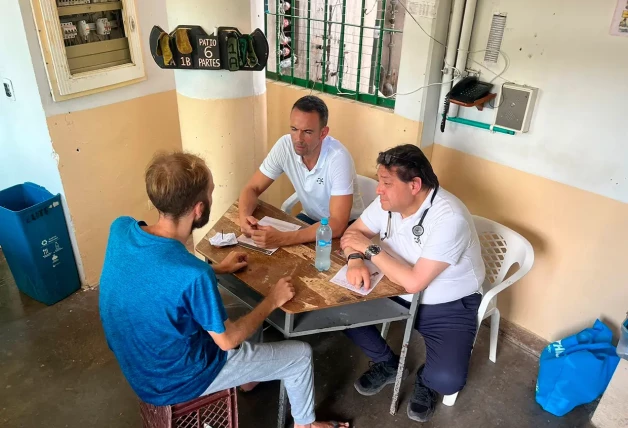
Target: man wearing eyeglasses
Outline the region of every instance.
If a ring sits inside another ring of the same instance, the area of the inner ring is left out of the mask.
[[[461,201],[441,187],[429,161],[418,147],[409,144],[396,147],[379,154],[377,198],[347,230],[340,241],[348,262],[347,280],[355,287],[370,288],[370,276],[364,260],[370,260],[391,280],[405,288],[408,294],[397,300],[409,308],[414,293],[424,292],[418,310],[415,328],[424,336],[426,350],[426,362],[418,369],[413,394],[407,408],[408,417],[414,421],[427,422],[434,412],[438,394],[451,395],[461,390],[466,382],[469,361],[477,328],[477,313],[481,300],[481,286],[486,275],[479,241],[470,212]],[[369,396],[378,393],[388,384],[394,384],[399,360],[374,326],[346,330],[346,334],[371,358],[372,366],[353,384],[360,394]],[[377,245],[371,240],[378,235],[382,245]]]
[[[358,187],[354,163],[350,153],[340,142],[329,135],[327,106],[320,98],[313,96],[304,96],[294,104],[290,117],[291,133],[281,137],[273,147],[262,164],[241,192],[239,200],[239,213],[241,229],[244,234],[251,237],[257,245],[266,248],[273,248],[315,241],[319,220],[327,217],[335,239],[342,236],[350,220],[355,220],[365,208]],[[269,226],[261,226],[252,215],[257,205],[259,196],[285,172],[295,189],[304,212],[296,216],[312,226],[291,232],[283,232]]]

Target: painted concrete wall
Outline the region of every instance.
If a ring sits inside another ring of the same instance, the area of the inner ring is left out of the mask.
[[[127,215],[150,221],[156,218],[156,212],[151,210],[145,190],[143,172],[155,151],[181,150],[181,140],[173,71],[159,69],[155,64],[148,49],[148,39],[151,28],[156,24],[168,29],[165,0],[137,1],[139,25],[143,42],[143,55],[148,79],[136,84],[105,92],[56,103],[52,101],[29,0],[18,0],[24,13],[24,28],[34,70],[34,75],[29,87],[36,93],[38,88],[37,100],[41,108],[42,124],[58,157],[59,168],[56,172],[65,185],[67,201],[74,222],[78,247],[83,260],[87,285],[98,284],[111,222],[118,216]]]
[[[529,274],[500,295],[497,302],[503,317],[527,329],[549,341],[557,340],[592,325],[597,317],[611,325],[616,334],[628,308],[628,285],[626,279],[625,261],[628,248],[628,205],[602,196],[436,144],[433,148],[432,163],[442,185],[461,199],[473,214],[492,219],[520,233],[530,241],[535,251],[535,263]]]
[[[509,289],[499,303],[504,317],[549,340],[556,340],[590,325],[598,316],[617,329],[628,308],[628,288],[624,266],[628,238],[628,129],[625,124],[628,108],[624,100],[628,87],[625,77],[628,66],[628,38],[610,37],[609,29],[616,2],[612,0],[589,2],[582,0],[556,2],[504,0],[479,0],[471,50],[485,49],[491,14],[495,11],[508,13],[507,27],[502,48],[512,61],[504,76],[508,80],[541,88],[530,133],[511,137],[449,123],[445,133],[436,132],[432,161],[443,185],[463,200],[473,213],[488,217],[515,229],[528,238],[535,248],[535,264],[529,275]],[[489,110],[482,113],[461,108],[464,117],[491,122],[494,112]],[[501,61],[493,70],[498,72],[504,67]],[[483,69],[483,77],[490,79],[491,73]],[[477,63],[468,63],[471,68],[482,69]],[[483,53],[472,58],[482,63]]]
[[[53,193],[63,193],[63,188],[57,166],[56,158],[46,124],[44,112],[37,87],[36,80],[23,26],[20,5],[16,2],[7,2],[0,15],[0,53],[5,60],[0,61],[0,78],[11,79],[14,89],[16,101],[12,101],[4,96],[4,88],[0,94],[0,169],[0,189],[27,181],[31,181],[44,186]]]
[[[82,264],[74,234],[74,230],[60,174],[57,167],[58,155],[54,150],[46,123],[45,114],[39,94],[32,59],[29,53],[29,47],[23,25],[23,13],[26,17],[31,9],[21,9],[18,2],[7,2],[0,15],[0,55],[6,60],[0,61],[0,78],[11,79],[15,97],[15,102],[4,96],[4,88],[0,94],[0,189],[30,181],[43,186],[54,194],[61,193],[67,222],[72,242],[80,277],[84,281]]]
[[[178,116],[176,110],[176,95],[174,91],[168,91],[95,108],[49,117],[48,124],[55,149],[59,154],[59,170],[66,187],[66,194],[74,221],[80,252],[84,261],[86,277],[89,285],[96,285],[99,279],[111,222],[119,216],[126,215],[149,222],[157,219],[156,211],[152,209],[145,191],[144,174],[145,168],[156,151],[181,150],[181,140]]]
[[[547,2],[540,0],[521,1],[513,0],[479,0],[471,46],[471,51],[485,49],[492,12],[508,12],[507,26],[502,48],[512,62],[503,77],[514,82],[540,88],[540,94],[529,133],[513,137],[449,123],[446,134],[436,133],[437,143],[527,172],[628,203],[628,128],[625,124],[628,108],[625,97],[628,92],[626,73],[628,69],[628,38],[610,36],[609,29],[616,4],[616,0],[602,0],[594,2],[583,0]],[[489,109],[482,113],[462,108],[462,116],[491,123],[495,113]],[[490,79],[493,75],[471,61],[470,68],[482,69],[482,77]],[[504,61],[500,58],[500,63],[491,69],[497,72],[503,69]],[[482,64],[483,52],[471,57]],[[498,79],[496,83],[501,85],[504,80]]]

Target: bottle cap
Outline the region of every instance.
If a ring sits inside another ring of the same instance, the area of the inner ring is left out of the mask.
[[[328,225],[328,218],[322,218],[321,221],[321,225]]]

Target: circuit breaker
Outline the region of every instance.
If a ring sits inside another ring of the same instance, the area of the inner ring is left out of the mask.
[[[145,77],[142,52],[141,36],[136,23],[137,19],[136,0],[31,0],[36,25],[54,101],[59,101],[137,82]]]

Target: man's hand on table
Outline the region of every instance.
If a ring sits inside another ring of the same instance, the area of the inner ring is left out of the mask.
[[[250,238],[252,235],[253,231],[257,229],[258,225],[258,221],[255,217],[251,216],[248,216],[243,219],[241,218],[240,222],[241,224],[241,230],[244,235]]]
[[[372,244],[371,240],[365,236],[360,232],[356,230],[347,230],[344,234],[341,239],[341,247],[344,252],[348,248],[352,249],[363,254],[366,250],[368,246]]]
[[[227,256],[221,263],[214,265],[214,271],[218,274],[222,274],[233,273],[247,266],[248,264],[248,256],[246,253],[238,251],[231,251]]]
[[[295,295],[295,290],[292,281],[292,277],[284,277],[277,282],[271,289],[266,299],[270,299],[269,300],[274,308],[279,308],[292,299]]]
[[[256,229],[252,231],[251,237],[257,246],[264,248],[277,248],[289,245],[287,238],[289,232],[282,232],[278,230],[271,226],[260,226],[258,225]]]
[[[347,271],[346,276],[347,281],[356,288],[360,288],[366,291],[370,290],[371,284],[371,276],[368,268],[362,259],[353,259],[348,261],[348,267]]]

